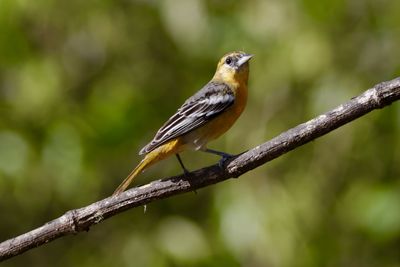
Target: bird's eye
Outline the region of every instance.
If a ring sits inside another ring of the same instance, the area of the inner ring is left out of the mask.
[[[228,57],[225,61],[226,64],[230,65],[232,62],[232,58],[230,57]]]

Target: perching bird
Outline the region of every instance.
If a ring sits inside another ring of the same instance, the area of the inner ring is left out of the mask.
[[[144,158],[115,191],[113,195],[119,194],[125,190],[136,176],[150,166],[161,160],[172,155],[176,156],[185,173],[188,172],[184,166],[180,157],[179,153],[185,150],[190,149],[198,150],[215,154],[222,156],[222,161],[231,155],[206,148],[208,142],[217,138],[224,133],[231,127],[241,114],[246,106],[248,90],[249,62],[253,55],[242,52],[233,52],[225,55],[219,61],[214,77],[199,91],[187,100],[183,104],[171,118],[160,128],[151,142],[141,149],[140,155],[145,154]]]

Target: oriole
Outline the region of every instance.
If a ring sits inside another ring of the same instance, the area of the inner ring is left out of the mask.
[[[187,149],[194,149],[219,155],[224,160],[232,155],[206,148],[208,142],[219,137],[229,129],[242,113],[246,105],[248,92],[249,61],[253,55],[242,52],[232,52],[223,56],[220,60],[217,66],[216,72],[211,81],[207,83],[204,87],[191,97],[185,101],[175,114],[171,116],[165,124],[160,128],[151,142],[141,149],[140,155],[145,154],[144,158],[115,191],[114,195],[121,193],[127,188],[134,178],[148,167],[165,158],[172,155],[176,156],[185,173],[189,172],[184,166],[180,157],[179,153]]]

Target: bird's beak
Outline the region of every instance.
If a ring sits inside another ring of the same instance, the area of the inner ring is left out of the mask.
[[[238,60],[237,65],[240,67],[241,66],[250,60],[253,56],[252,54],[246,54],[244,55]]]

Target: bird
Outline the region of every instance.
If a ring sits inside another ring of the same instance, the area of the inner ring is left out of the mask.
[[[254,56],[241,51],[235,51],[225,54],[219,61],[214,76],[209,82],[196,93],[185,101],[181,107],[167,120],[157,132],[151,142],[150,142],[140,150],[139,155],[144,155],[143,159],[121,184],[117,188],[112,195],[117,195],[126,190],[136,176],[152,165],[168,157],[175,155],[185,174],[189,173],[178,154],[186,150],[193,150],[207,152],[221,156],[220,164],[233,156],[231,154],[207,148],[207,144],[220,136],[228,130],[240,116],[245,108],[247,101],[248,94],[249,60]]]

